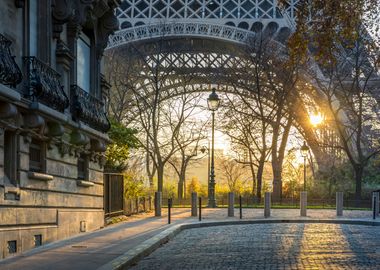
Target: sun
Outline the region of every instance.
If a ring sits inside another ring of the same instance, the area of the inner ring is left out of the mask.
[[[310,122],[313,126],[317,126],[321,124],[323,121],[324,120],[322,114],[320,113],[316,113],[318,114],[313,114],[309,116],[310,120]]]

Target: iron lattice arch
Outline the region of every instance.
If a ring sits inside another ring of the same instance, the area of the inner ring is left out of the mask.
[[[289,35],[294,25],[294,18],[296,6],[299,0],[290,0],[284,10],[280,10],[277,4],[277,0],[258,0],[254,1],[246,0],[218,0],[214,1],[198,0],[179,0],[175,1],[161,0],[124,0],[116,11],[116,15],[120,24],[120,29],[110,39],[108,47],[110,48],[138,40],[148,39],[165,36],[195,36],[222,39],[244,44],[248,38],[256,33],[266,29],[271,32],[277,32],[283,36]]]
[[[153,81],[147,78],[153,75],[155,68],[164,74],[160,79],[162,99],[169,99],[181,95],[184,83],[193,88],[187,92],[208,92],[208,85],[222,85],[223,92],[233,94],[237,92],[251,96],[243,89],[251,84],[251,91],[255,91],[255,83],[249,73],[253,61],[246,58],[246,47],[226,42],[220,42],[216,44],[215,41],[195,38],[193,39],[178,39],[160,40],[161,45],[157,46],[157,40],[145,41],[138,44],[132,44],[115,49],[119,58],[126,59],[128,66],[134,66],[138,67],[134,79],[134,87],[136,92],[142,92],[139,94],[141,99],[146,99],[153,94],[154,88]],[[320,165],[323,159],[323,151],[317,147],[318,139],[313,129],[306,124],[308,115],[306,107],[301,102],[295,114],[297,125],[302,129],[314,152]],[[272,57],[279,59],[283,58],[286,51],[283,45],[269,37],[266,46],[273,53]],[[130,117],[133,119],[138,112],[134,112],[130,111]],[[130,108],[135,107],[131,102]],[[268,103],[272,98],[268,97]],[[134,63],[137,60],[138,64]]]
[[[108,49],[120,50],[127,45],[144,46],[148,43],[159,43],[165,41],[172,41],[176,40],[191,41],[191,45],[187,50],[177,51],[175,47],[170,46],[159,56],[165,58],[160,64],[165,68],[174,68],[165,88],[173,91],[178,83],[175,77],[184,74],[191,74],[197,77],[195,84],[206,84],[212,82],[220,84],[229,84],[231,71],[236,72],[244,62],[233,54],[235,50],[233,48],[225,51],[208,51],[209,46],[194,46],[193,41],[197,39],[207,41],[214,49],[225,44],[236,48],[249,45],[250,41],[262,36],[271,38],[278,47],[286,47],[286,40],[295,28],[294,18],[298,0],[289,0],[286,8],[281,10],[277,7],[277,0],[218,0],[214,1],[196,0],[178,0],[174,1],[162,0],[124,0],[115,12],[120,24],[119,30],[109,39]],[[318,135],[304,125],[303,129],[310,145],[317,140]],[[319,78],[324,78],[324,72],[314,61],[310,61],[309,68]],[[146,63],[156,63],[155,58],[155,52],[146,54]],[[304,115],[299,115],[298,123],[303,123],[307,116],[304,109]],[[141,81],[140,88],[150,88],[145,83]],[[344,56],[339,62],[344,63],[348,58]],[[320,97],[315,101],[324,99]]]

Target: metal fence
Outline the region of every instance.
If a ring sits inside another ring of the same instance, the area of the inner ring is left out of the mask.
[[[125,215],[130,215],[154,210],[153,202],[153,198],[149,196],[147,197],[127,198],[124,196],[125,192],[124,177],[122,174],[104,173],[104,209],[106,218],[124,214]]]
[[[153,201],[152,197],[148,196],[149,197],[140,197],[134,198],[124,199],[124,214],[127,215],[137,214],[142,212],[146,212],[154,210]]]
[[[104,174],[104,205],[105,217],[110,217],[118,215],[123,214],[124,196],[124,180],[123,175],[119,174]]]
[[[336,198],[308,198],[308,207],[313,207],[329,209],[335,208],[336,204]],[[345,198],[343,204],[346,209],[353,209],[358,208],[367,209],[371,209],[372,205],[372,199],[363,199],[358,202],[353,199]],[[285,198],[279,201],[272,201],[272,206],[276,208],[299,208],[300,203],[299,198]],[[242,196],[242,207],[247,208],[262,207],[264,206],[264,202],[263,198],[260,203],[256,197],[248,196]],[[191,207],[191,198],[182,199],[174,198],[172,200],[172,207]],[[224,195],[220,195],[216,197],[218,207],[228,207],[228,194]],[[202,197],[202,206],[207,207],[208,202],[206,197]],[[168,202],[168,198],[162,198],[162,203],[163,207],[167,207]],[[239,195],[235,195],[235,200],[234,202],[237,207],[239,204]]]

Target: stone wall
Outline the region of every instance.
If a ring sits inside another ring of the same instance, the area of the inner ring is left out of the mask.
[[[34,0],[38,3],[36,36],[38,46],[36,54],[31,54],[28,11],[31,1],[15,0],[1,0],[0,5],[0,55],[2,62],[0,77],[0,259],[23,252],[36,246],[35,235],[41,235],[43,244],[66,238],[84,232],[98,229],[104,226],[103,171],[105,144],[109,139],[105,132],[109,127],[102,100],[107,83],[100,84],[101,77],[99,63],[109,36],[118,25],[113,13],[117,1],[105,0],[92,2],[70,0],[66,1]],[[70,92],[78,83],[76,45],[80,31],[85,31],[91,39],[91,88],[87,93],[77,92],[85,97],[80,100]],[[16,166],[14,180],[5,176],[5,157],[4,138],[5,132],[11,133],[16,150],[11,150],[12,162]],[[43,171],[31,171],[31,166],[29,149],[32,139],[41,141],[43,145]],[[78,177],[78,157],[86,156],[85,175],[84,179]],[[11,84],[4,74],[4,61],[7,74],[23,74]],[[8,241],[17,241],[17,252],[9,254]],[[31,72],[36,72],[40,79],[35,81],[36,74]],[[36,60],[38,67],[32,66]],[[13,57],[16,65],[11,62]]]
[[[0,135],[0,222],[0,259],[9,256],[7,245],[8,241],[17,240],[17,253],[25,251],[34,247],[34,235],[41,235],[43,244],[66,238],[83,232],[98,229],[104,226],[103,195],[103,173],[98,163],[89,162],[89,182],[95,183],[93,186],[85,187],[77,185],[77,158],[66,154],[63,158],[55,145],[47,151],[46,160],[46,174],[52,175],[54,179],[47,181],[28,178],[29,162],[28,147],[21,135],[20,140],[20,179],[19,190],[20,200],[4,200],[5,191],[3,167],[4,163],[3,154],[4,135]]]

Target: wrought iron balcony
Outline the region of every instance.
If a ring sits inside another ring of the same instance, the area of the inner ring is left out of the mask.
[[[110,123],[106,115],[104,104],[102,101],[88,93],[77,85],[71,85],[71,112],[73,116],[74,120],[80,120],[87,124],[93,128],[99,130],[103,132],[107,132],[110,127]]]
[[[56,71],[46,64],[39,60],[35,57],[24,57],[28,79],[27,87],[28,86],[26,95],[31,98],[40,102],[58,111],[63,112],[65,108],[69,107],[69,100],[61,84],[60,79],[60,75]]]
[[[14,56],[11,55],[10,47],[12,43],[12,42],[0,34],[0,83],[14,87],[22,81],[22,74],[19,68],[14,59]]]

